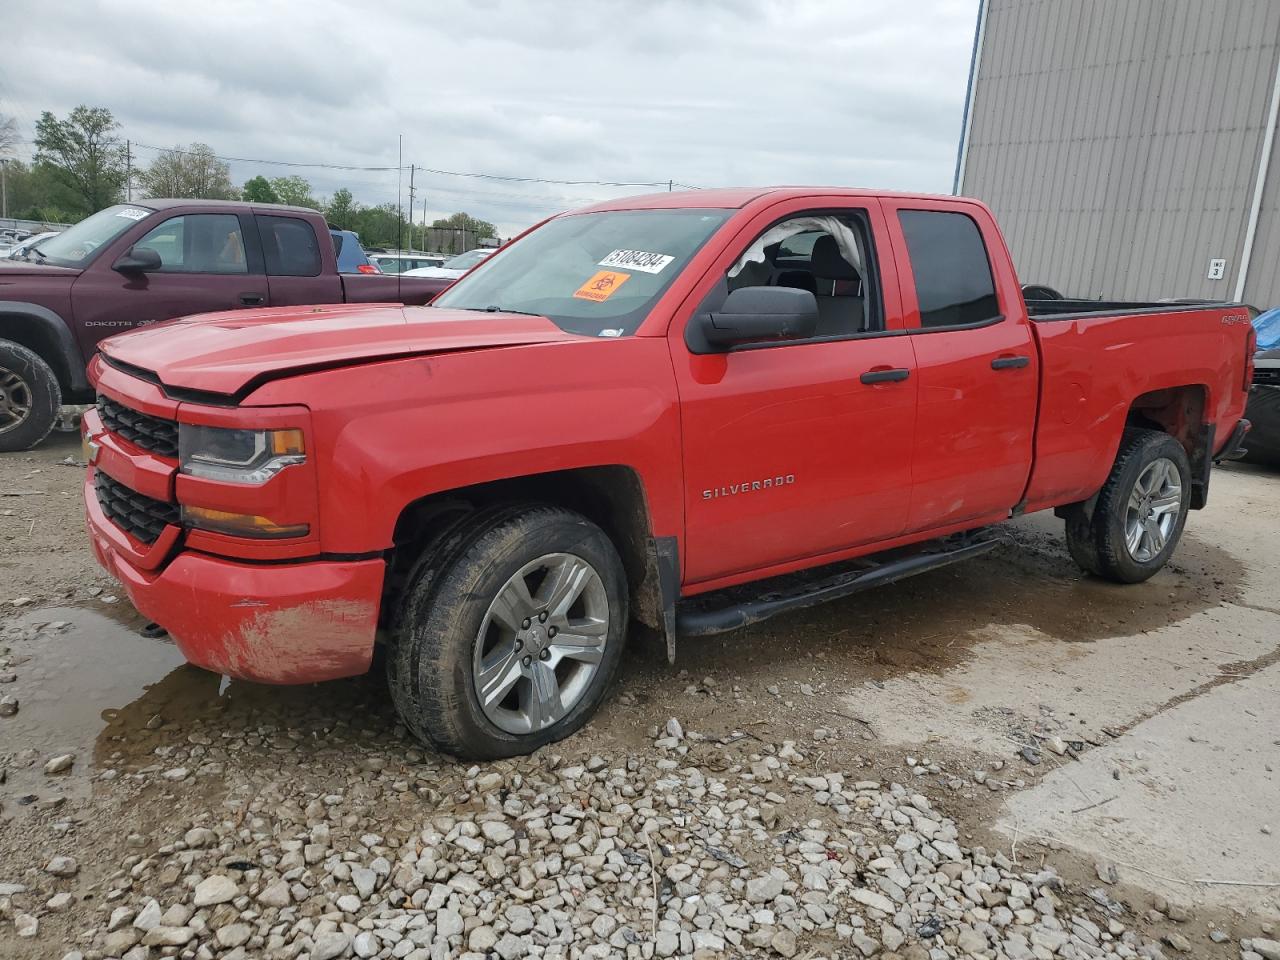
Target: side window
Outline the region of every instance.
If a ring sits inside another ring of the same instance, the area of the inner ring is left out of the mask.
[[[160,272],[219,274],[242,274],[248,272],[247,263],[239,218],[235,215],[219,214],[201,214],[172,217],[160,224],[133,246],[153,249],[161,258]]]
[[[267,274],[273,276],[318,276],[321,271],[321,255],[315,232],[310,222],[294,217],[259,215],[257,221],[262,242]]]
[[[845,337],[884,329],[874,281],[874,265],[866,219],[860,211],[838,214],[807,214],[789,218],[773,226],[756,238],[728,272],[726,293],[745,286],[783,286],[807,290],[814,293],[820,315],[815,337]]]
[[[968,215],[953,212],[901,210],[898,217],[906,240],[923,328],[934,328],[980,323],[997,317],[1000,312],[987,252],[978,226]]]

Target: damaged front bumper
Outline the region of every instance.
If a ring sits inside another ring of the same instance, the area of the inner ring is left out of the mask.
[[[105,516],[95,496],[92,467],[83,489],[88,531],[97,561],[120,582],[132,603],[141,613],[167,630],[187,660],[198,666],[239,679],[276,684],[299,684],[359,675],[368,671],[373,652],[385,566],[383,559],[322,560],[281,563],[240,562],[182,549],[165,564],[148,570],[136,562],[137,545]]]

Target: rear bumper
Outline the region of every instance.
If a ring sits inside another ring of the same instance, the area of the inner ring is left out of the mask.
[[[184,550],[158,570],[143,569],[129,555],[129,539],[104,516],[94,493],[91,470],[84,489],[88,533],[97,561],[120,582],[132,603],[141,613],[167,630],[187,660],[198,666],[239,679],[276,684],[299,684],[364,674],[372,658],[385,565],[381,559],[279,563],[244,563]]]

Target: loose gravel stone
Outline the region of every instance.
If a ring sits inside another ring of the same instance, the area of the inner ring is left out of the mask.
[[[193,899],[194,905],[198,908],[227,902],[235,898],[240,892],[236,884],[231,878],[224,875],[212,875],[201,881],[195,888]]]

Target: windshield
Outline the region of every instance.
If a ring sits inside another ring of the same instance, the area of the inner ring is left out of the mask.
[[[469,270],[487,257],[493,251],[483,250],[474,250],[459,255],[450,259],[442,265],[448,269]]]
[[[79,267],[85,265],[99,247],[110,242],[134,224],[150,215],[154,211],[138,205],[117,205],[98,212],[83,220],[61,233],[39,244],[37,251],[28,254],[28,258],[37,262],[47,262],[58,266]]]
[[[673,209],[602,212],[565,216],[546,223],[465,276],[432,302],[435,307],[477,310],[502,310],[546,316],[566,331],[594,336],[622,336],[634,333],[654,303],[713,232],[728,218],[732,211],[715,209]]]

